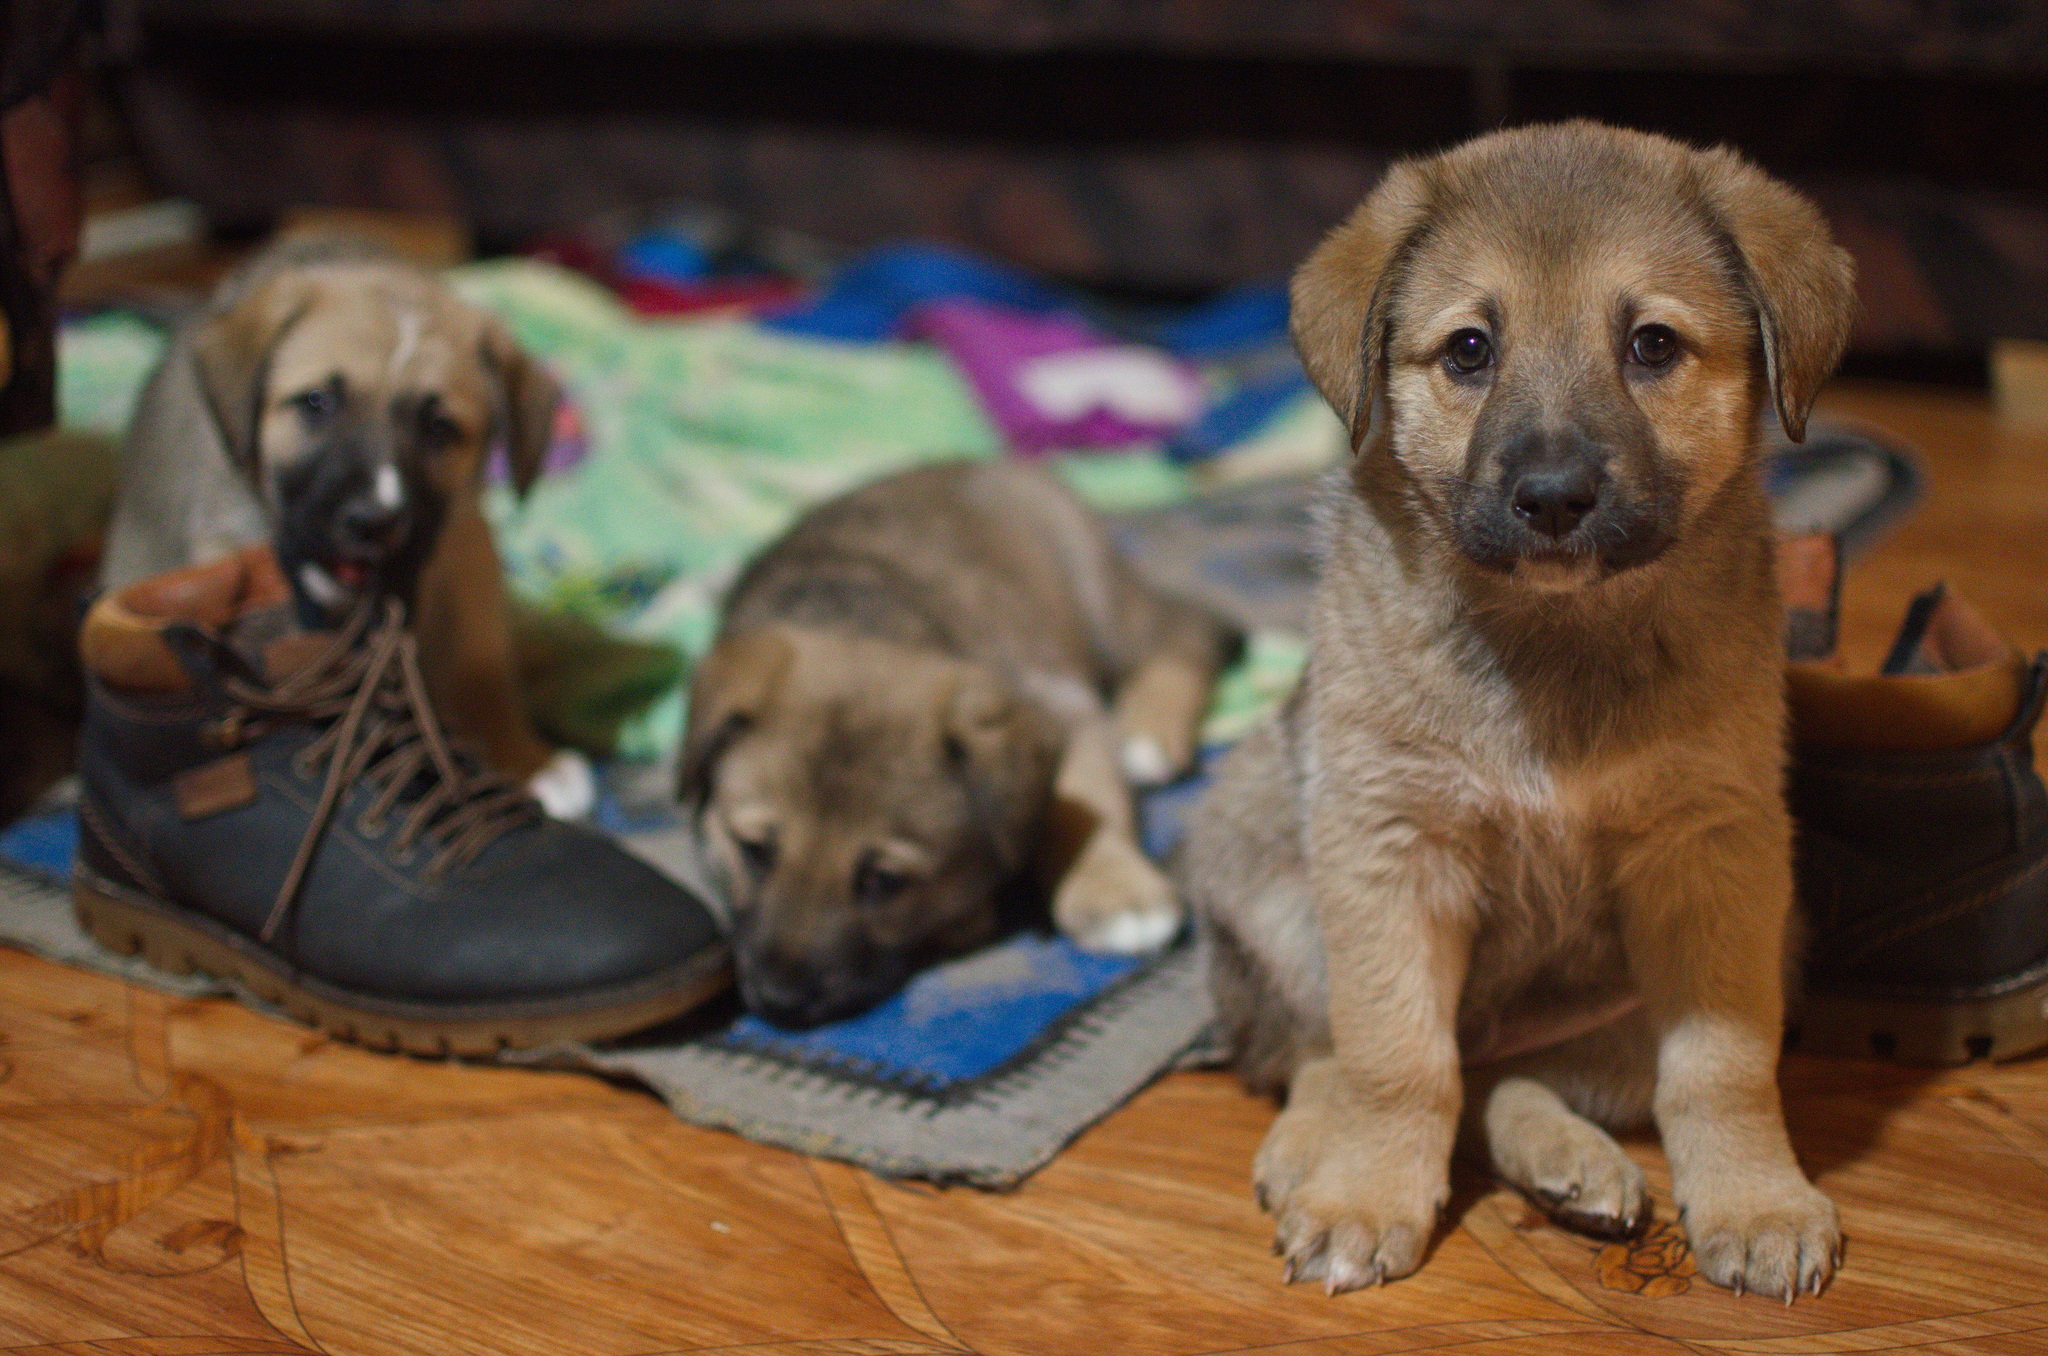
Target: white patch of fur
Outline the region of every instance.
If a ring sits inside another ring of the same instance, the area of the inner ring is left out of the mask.
[[[1162,785],[1171,780],[1174,770],[1164,750],[1156,739],[1149,735],[1133,735],[1123,742],[1120,752],[1121,767],[1126,780],[1134,787],[1154,787]]]
[[[404,507],[404,493],[402,480],[394,467],[387,464],[378,468],[374,483],[374,497],[380,507],[394,511]]]
[[[593,769],[585,756],[573,750],[561,750],[527,782],[527,789],[551,817],[563,820],[579,820],[588,816],[595,805],[597,791]]]
[[[417,352],[424,328],[423,317],[415,310],[408,308],[400,311],[396,318],[398,334],[387,369],[389,375],[394,379]]]
[[[1124,912],[1110,916],[1074,939],[1084,950],[1116,954],[1140,954],[1156,950],[1165,945],[1179,931],[1180,921],[1179,915],[1168,912]]]

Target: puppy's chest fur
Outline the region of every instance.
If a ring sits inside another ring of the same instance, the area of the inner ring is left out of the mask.
[[[1618,882],[1628,854],[1686,824],[1710,821],[1720,804],[1775,795],[1773,614],[1720,635],[1723,649],[1742,653],[1724,668],[1683,666],[1662,678],[1556,634],[1544,673],[1512,676],[1492,639],[1458,617],[1460,609],[1413,587],[1365,514],[1347,514],[1326,558],[1314,660],[1298,738],[1307,794],[1355,803],[1360,825],[1397,825],[1389,844],[1411,835],[1448,848],[1471,884],[1473,948],[1461,1001],[1461,1026],[1476,1038],[1503,1013],[1577,1007],[1628,991],[1621,922],[1629,902]],[[1617,632],[1652,623],[1624,608],[1613,621]]]
[[[1524,768],[1515,788],[1471,786],[1463,805],[1452,810],[1473,816],[1466,831],[1479,887],[1473,950],[1461,1001],[1461,1027],[1473,1028],[1509,1008],[1536,1009],[1565,1006],[1592,996],[1622,991],[1629,985],[1620,929],[1621,902],[1614,887],[1614,837],[1620,829],[1597,812],[1585,777],[1549,774],[1533,764]]]

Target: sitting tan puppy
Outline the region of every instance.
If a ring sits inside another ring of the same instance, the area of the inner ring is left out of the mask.
[[[502,443],[521,493],[539,476],[559,397],[557,386],[496,320],[464,302],[435,276],[353,238],[315,237],[280,241],[227,279],[195,317],[176,334],[141,397],[122,449],[120,485],[101,581],[110,590],[262,541],[271,541],[311,621],[335,622],[371,592],[395,595],[408,603],[435,703],[455,733],[480,747],[500,770],[531,783],[551,811],[572,815],[586,811],[594,790],[581,755],[553,753],[536,734],[519,691],[503,572],[478,497],[488,452]]]
[[[1790,1297],[1825,1284],[1841,1246],[1834,1206],[1807,1182],[1789,1147],[1776,1084],[1792,894],[1783,775],[1782,627],[1756,429],[1765,398],[1793,438],[1844,344],[1852,305],[1851,266],[1811,204],[1726,150],[1694,151],[1659,137],[1577,123],[1498,132],[1434,158],[1400,164],[1311,257],[1294,280],[1294,336],[1310,374],[1352,429],[1355,461],[1326,487],[1310,667],[1287,709],[1233,750],[1191,828],[1184,878],[1209,936],[1218,1006],[1248,1081],[1288,1094],[1253,1168],[1290,1275],[1342,1290],[1407,1275],[1420,1264],[1439,1218],[1460,1113],[1503,1177],[1573,1227],[1625,1236],[1649,1219],[1643,1175],[1604,1130],[1655,1118],[1671,1161],[1676,1202],[1703,1274],[1720,1285]]]
[[[1173,889],[1139,849],[1126,779],[1161,782],[1189,765],[1208,691],[1234,640],[1204,612],[1153,591],[1118,556],[1101,524],[1049,474],[1014,464],[944,463],[884,478],[814,510],[747,570],[728,599],[720,638],[694,677],[679,785],[731,913],[741,993],[754,1011],[789,1027],[847,1016],[889,995],[922,965],[989,940],[1033,884],[1052,888],[1052,918],[1065,934],[1094,949],[1144,950],[1166,942],[1181,924]]]

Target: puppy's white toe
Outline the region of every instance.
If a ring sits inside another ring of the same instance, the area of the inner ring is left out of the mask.
[[[1161,912],[1122,912],[1109,917],[1075,940],[1086,950],[1116,954],[1139,954],[1157,950],[1171,940],[1179,930],[1180,918],[1176,914]]]
[[[1140,734],[1129,737],[1122,744],[1120,756],[1122,771],[1127,782],[1134,787],[1155,787],[1172,780],[1175,770],[1166,752],[1155,738],[1149,735]]]
[[[579,820],[588,816],[595,807],[597,788],[594,772],[587,758],[576,750],[560,750],[540,771],[528,780],[527,789],[551,817],[564,820]]]

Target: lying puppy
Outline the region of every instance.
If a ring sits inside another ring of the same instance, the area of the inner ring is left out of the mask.
[[[1235,640],[1210,616],[1146,587],[1116,553],[1100,523],[1049,474],[1013,464],[944,463],[884,478],[813,511],[749,567],[728,598],[720,637],[694,676],[679,784],[710,870],[733,911],[734,949],[742,993],[750,1008],[785,1026],[808,1026],[854,1013],[889,995],[922,965],[991,939],[1039,872],[1052,888],[1052,917],[1063,933],[1092,948],[1136,951],[1163,944],[1179,928],[1180,910],[1169,884],[1139,849],[1126,779],[1163,782],[1190,764],[1209,689]]]
[[[526,779],[556,813],[578,814],[591,798],[589,768],[577,755],[555,755],[536,735],[517,689],[503,572],[477,498],[488,450],[502,440],[520,493],[537,477],[551,432],[559,390],[495,321],[464,303],[431,275],[355,241],[316,239],[280,243],[226,281],[199,315],[177,333],[142,395],[123,448],[120,490],[103,568],[102,585],[109,589],[271,539],[309,624],[331,623],[371,593],[390,593],[408,602],[435,702],[456,734],[478,745],[501,771]]]
[[[1235,748],[1191,825],[1183,878],[1208,933],[1218,1007],[1247,1080],[1288,1094],[1253,1168],[1291,1278],[1320,1280],[1333,1292],[1402,1276],[1418,1267],[1436,1226],[1460,1113],[1502,1177],[1571,1225],[1602,1236],[1631,1234],[1649,1219],[1643,1175],[1603,1129],[1655,1118],[1671,1161],[1676,1202],[1703,1275],[1720,1285],[1790,1297],[1825,1284],[1841,1246],[1835,1209],[1804,1177],[1788,1145],[1776,1084],[1792,894],[1785,801],[1782,626],[1756,424],[1766,397],[1793,438],[1844,346],[1852,307],[1851,266],[1811,204],[1727,150],[1694,151],[1659,137],[1575,123],[1506,131],[1395,169],[1296,275],[1292,331],[1309,373],[1351,427],[1355,460],[1326,486],[1310,667],[1286,710]]]

